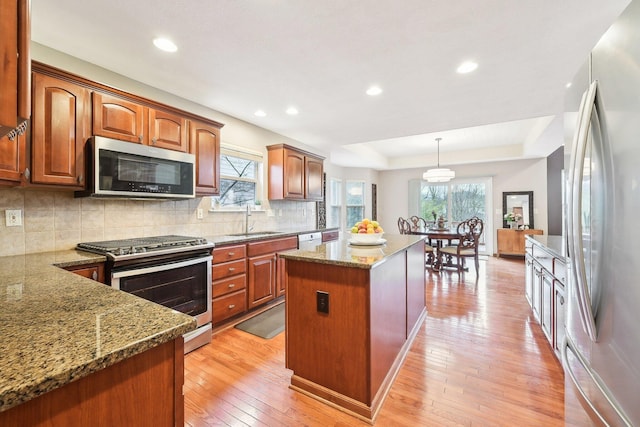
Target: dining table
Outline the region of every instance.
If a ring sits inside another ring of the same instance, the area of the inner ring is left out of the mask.
[[[445,228],[418,228],[410,230],[410,234],[426,236],[429,244],[433,246],[433,241],[436,241],[436,254],[431,268],[435,271],[439,271],[443,267],[457,267],[457,265],[451,262],[451,259],[444,260],[440,250],[444,245],[445,240],[448,246],[449,245],[453,244],[453,241],[458,240],[462,237],[455,229]]]

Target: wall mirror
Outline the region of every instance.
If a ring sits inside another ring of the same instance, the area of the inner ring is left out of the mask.
[[[509,224],[504,219],[505,215],[510,212],[521,215],[521,219],[517,223],[518,228],[522,228],[524,226],[528,226],[528,228],[533,229],[534,227],[533,214],[533,191],[522,191],[518,192],[503,192],[503,227],[508,228]]]

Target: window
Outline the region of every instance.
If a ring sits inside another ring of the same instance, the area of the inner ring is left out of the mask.
[[[327,227],[331,228],[335,227],[340,228],[340,223],[342,211],[342,181],[338,179],[332,178],[329,181],[327,220]]]
[[[217,208],[229,208],[240,207],[260,203],[262,191],[261,187],[262,169],[262,156],[251,152],[222,145],[220,159],[220,195],[217,197],[212,197],[212,204]]]
[[[357,222],[364,218],[365,203],[364,202],[364,181],[346,181],[346,225],[349,230]]]
[[[429,221],[434,221],[434,212],[437,217],[444,216],[448,227],[456,227],[458,223],[475,215],[484,221],[484,231],[480,241],[487,244],[486,251],[490,252],[493,240],[485,238],[492,235],[492,229],[491,216],[487,214],[491,211],[491,200],[488,196],[491,192],[491,178],[478,178],[465,180],[455,180],[448,183],[429,183],[425,181],[420,181],[419,185],[410,184],[410,205],[409,209],[410,215],[418,215]],[[411,201],[414,197],[417,197],[417,204]]]

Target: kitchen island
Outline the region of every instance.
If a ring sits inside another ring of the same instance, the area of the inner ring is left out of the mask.
[[[183,374],[183,334],[195,329],[196,322],[193,317],[166,308],[62,269],[105,261],[103,256],[71,250],[0,258],[0,337],[0,425],[139,425],[170,426],[183,424],[184,404],[182,392]]]
[[[280,258],[285,260],[286,302],[286,366],[293,371],[290,387],[366,421],[373,422],[414,339],[426,316],[424,239],[420,236],[400,235],[385,235],[386,242],[379,246],[352,246],[347,239],[321,244],[313,248],[280,253]]]

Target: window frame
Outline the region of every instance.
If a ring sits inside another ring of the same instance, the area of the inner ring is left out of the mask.
[[[226,144],[221,144],[220,151],[220,161],[223,162],[224,156],[234,157],[255,162],[255,169],[254,174],[255,178],[228,176],[223,175],[221,165],[221,172],[220,179],[222,188],[222,179],[244,182],[250,182],[255,184],[254,202],[249,205],[256,206],[256,210],[262,210],[262,203],[264,191],[264,158],[263,154],[243,147],[239,147]],[[247,203],[239,205],[236,204],[223,206],[219,204],[220,195],[211,197],[211,208],[217,211],[244,211],[245,207]]]

